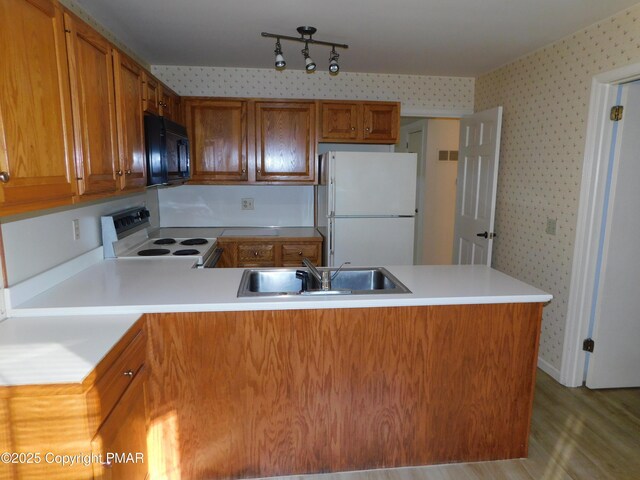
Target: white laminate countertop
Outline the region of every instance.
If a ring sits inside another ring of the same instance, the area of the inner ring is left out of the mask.
[[[385,266],[388,270],[411,290],[410,294],[383,294],[324,296],[305,296],[238,298],[237,292],[244,269],[192,269],[192,259],[158,259],[151,261],[136,259],[110,259],[99,262],[40,294],[18,305],[12,305],[10,316],[121,314],[137,314],[157,312],[270,310],[295,309],[342,308],[532,302],[548,302],[553,296],[486,266]]]
[[[151,237],[174,237],[187,238],[194,237],[217,238],[233,238],[262,237],[275,240],[279,238],[322,238],[322,235],[313,227],[163,227],[151,233]]]
[[[68,383],[81,383],[135,322],[141,317],[137,313],[124,315],[60,316],[11,318],[0,321],[0,386],[38,385]]]

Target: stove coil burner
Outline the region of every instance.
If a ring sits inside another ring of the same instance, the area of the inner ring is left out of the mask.
[[[153,243],[157,245],[168,245],[175,244],[177,241],[175,239],[171,238],[164,238],[154,241]]]
[[[170,249],[163,249],[157,248],[159,249],[148,249],[142,250],[137,252],[137,255],[142,256],[159,256],[166,255],[170,253]]]
[[[197,255],[201,252],[195,249],[183,249],[181,250],[177,250],[172,254],[178,256]]]
[[[194,238],[192,239],[188,239],[181,242],[179,243],[182,245],[192,246],[195,245],[203,245],[208,243],[207,239],[201,238]]]

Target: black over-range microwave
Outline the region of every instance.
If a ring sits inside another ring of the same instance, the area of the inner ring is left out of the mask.
[[[154,185],[180,183],[190,179],[189,143],[186,128],[163,117],[152,115],[144,115],[147,170],[147,185]]]

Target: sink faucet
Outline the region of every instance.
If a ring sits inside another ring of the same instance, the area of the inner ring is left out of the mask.
[[[326,270],[320,271],[318,269],[309,259],[305,257],[302,261],[305,266],[309,269],[309,273],[321,284],[321,289],[326,291],[331,289],[331,279],[330,272]]]

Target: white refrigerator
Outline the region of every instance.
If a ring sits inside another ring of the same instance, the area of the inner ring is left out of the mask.
[[[414,153],[328,152],[320,157],[320,181],[316,191],[316,225],[325,238],[324,247],[324,263],[328,266],[340,266],[344,261],[358,266],[413,265],[417,157]]]

